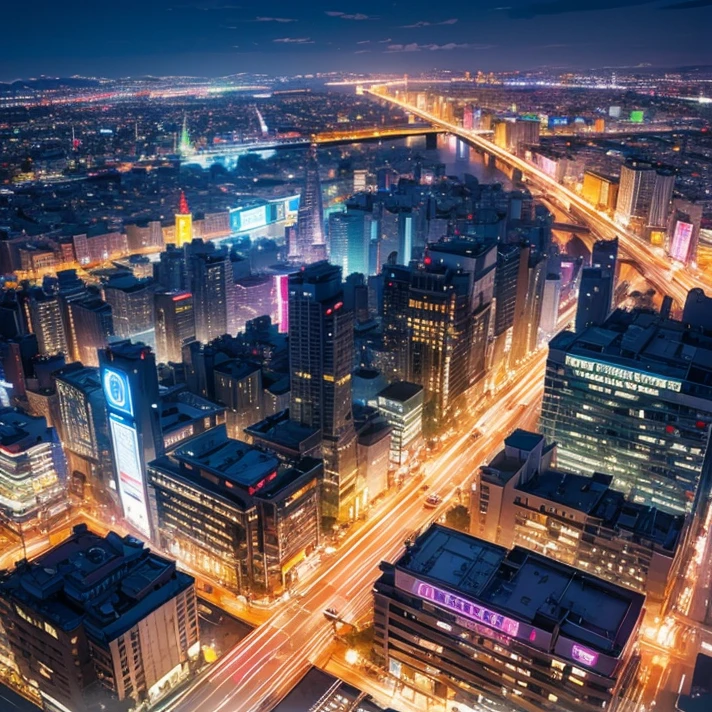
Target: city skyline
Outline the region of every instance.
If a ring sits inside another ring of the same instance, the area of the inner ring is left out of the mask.
[[[704,31],[712,16],[710,0],[592,0],[588,2],[509,0],[506,4],[488,0],[442,10],[422,1],[385,6],[370,0],[355,7],[321,0],[303,8],[279,0],[257,8],[229,0],[153,0],[148,4],[129,0],[118,14],[95,7],[82,0],[59,3],[40,0],[31,30],[10,34],[0,50],[0,80],[9,81],[41,75],[58,76],[84,75],[113,77],[148,74],[159,75],[222,76],[242,72],[264,72],[276,74],[315,73],[327,67],[343,71],[413,71],[433,68],[500,70],[514,71],[548,67],[593,68],[669,67],[712,63],[712,53],[704,41]],[[6,10],[7,26],[21,26],[24,8],[13,2]]]

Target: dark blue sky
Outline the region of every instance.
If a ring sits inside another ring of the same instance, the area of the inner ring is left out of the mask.
[[[142,73],[218,76],[243,71],[290,73],[346,69],[416,71],[435,67],[491,70],[560,66],[580,67],[629,66],[647,62],[656,66],[712,63],[712,43],[708,37],[712,21],[712,0],[473,0],[440,4],[423,0],[346,2],[265,0],[256,3],[243,0],[40,0],[27,4],[10,0],[2,8],[3,30],[0,43],[0,78],[5,80],[41,74],[123,76]]]

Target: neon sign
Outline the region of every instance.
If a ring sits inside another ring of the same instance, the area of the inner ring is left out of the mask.
[[[125,373],[107,367],[104,371],[102,382],[105,397],[110,408],[132,417],[134,413],[128,377]]]
[[[467,617],[501,631],[512,637],[517,636],[519,629],[519,622],[492,611],[437,587],[420,581],[416,581],[415,594],[419,596]]]
[[[595,652],[583,646],[576,644],[572,645],[572,658],[577,661],[589,667],[595,666],[598,661],[598,654]]]

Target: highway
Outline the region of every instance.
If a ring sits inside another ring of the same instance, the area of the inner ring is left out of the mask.
[[[567,211],[573,211],[581,216],[594,231],[607,239],[618,236],[621,253],[641,264],[644,270],[644,276],[659,290],[673,297],[678,304],[683,305],[688,291],[695,287],[702,287],[712,295],[712,276],[697,270],[676,268],[661,248],[650,245],[608,216],[605,212],[597,210],[582,197],[557,181],[533,165],[500,147],[477,132],[464,129],[385,93],[384,87],[375,86],[363,91],[378,99],[389,102],[418,117],[448,131],[506,164],[518,170],[537,187],[545,191],[548,197],[556,200]]]
[[[464,484],[483,461],[501,446],[503,440],[518,424],[522,416],[521,408],[506,408],[505,402],[536,402],[542,391],[546,352],[542,349],[519,370],[520,374],[485,412],[461,419],[461,430],[452,444],[425,468],[424,479],[414,479],[397,492],[388,497],[370,513],[369,520],[342,543],[337,558],[324,561],[315,576],[297,588],[296,597],[215,664],[188,689],[155,708],[160,712],[261,712],[269,709],[291,689],[312,662],[322,656],[333,636],[332,626],[322,614],[327,607],[334,607],[345,621],[354,620],[370,597],[372,584],[379,575],[378,565],[383,560],[394,560],[402,550],[404,540],[442,515],[451,504],[456,488]],[[427,482],[430,492],[440,493],[444,501],[437,510],[425,508],[422,487]],[[475,419],[487,420],[489,432],[475,441],[470,435]]]

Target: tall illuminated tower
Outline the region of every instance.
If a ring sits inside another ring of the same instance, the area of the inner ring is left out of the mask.
[[[193,234],[192,217],[184,191],[181,191],[178,211],[175,215],[175,243],[177,247],[181,247],[186,244],[192,242]]]
[[[309,264],[327,258],[323,222],[323,206],[320,179],[315,147],[313,145],[308,152],[305,170],[305,182],[301,197],[297,220],[297,240],[296,259],[305,264]]]
[[[190,140],[189,133],[187,127],[187,118],[184,113],[181,135],[179,147],[179,151],[182,156],[188,155],[192,152],[192,148]]]

